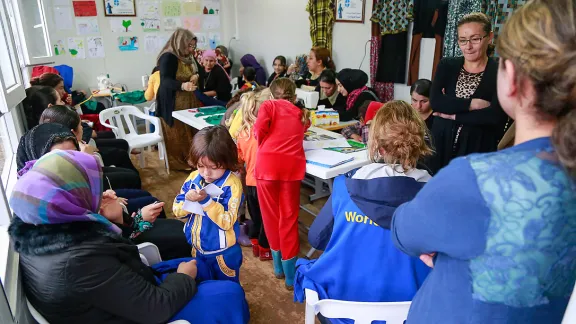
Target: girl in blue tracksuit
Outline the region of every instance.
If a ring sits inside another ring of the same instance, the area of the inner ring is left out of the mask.
[[[295,301],[303,302],[305,298],[304,289],[316,290],[320,299],[331,299],[364,302],[387,302],[410,301],[420,287],[430,270],[419,258],[408,256],[396,248],[391,240],[390,223],[396,207],[412,199],[430,178],[429,172],[415,168],[420,158],[431,153],[425,141],[426,126],[409,104],[402,101],[392,101],[383,106],[376,115],[371,126],[368,145],[369,155],[373,163],[348,174],[337,177],[334,182],[332,195],[310,228],[309,237],[310,245],[325,252],[316,260],[298,259],[294,293]],[[327,323],[352,323],[349,319],[321,319]]]
[[[239,272],[242,261],[242,252],[237,240],[239,232],[238,211],[243,199],[241,180],[232,172],[237,170],[239,166],[236,146],[225,126],[213,126],[200,130],[194,137],[190,153],[190,164],[197,168],[186,180],[179,194],[175,199],[173,206],[173,214],[179,218],[188,218],[184,231],[188,241],[192,246],[192,256],[207,263],[212,273],[212,279],[239,281]],[[186,201],[200,204],[203,213],[194,213],[183,209]],[[224,192],[216,196],[210,197],[204,189],[208,184],[214,184]]]

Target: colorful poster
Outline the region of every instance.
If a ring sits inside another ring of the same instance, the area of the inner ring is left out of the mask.
[[[77,34],[79,35],[96,34],[100,32],[97,18],[77,18],[76,21],[76,26]]]
[[[218,32],[210,32],[209,34],[208,32],[208,37],[209,47],[212,49],[216,49],[217,46],[221,45],[221,34]]]
[[[86,57],[84,41],[84,38],[70,37],[67,40],[69,52],[73,59],[85,59]]]
[[[136,11],[135,0],[104,0],[105,16],[136,16]]]
[[[111,31],[116,33],[120,33],[125,32],[123,33],[131,32],[133,24],[131,19],[115,18],[111,18],[109,19]]]
[[[220,17],[217,15],[205,15],[203,21],[202,29],[205,30],[212,30],[219,29],[220,27]]]
[[[169,17],[173,17],[180,16],[181,14],[181,2],[178,0],[163,0],[162,3],[163,15]]]
[[[203,0],[203,14],[208,15],[219,15],[220,11],[220,0]]]
[[[193,32],[196,32],[201,30],[202,24],[202,18],[200,17],[185,17],[183,18],[182,19],[182,24],[183,28],[187,29]]]
[[[121,52],[122,51],[133,51],[138,50],[139,46],[138,39],[138,37],[134,36],[120,36],[122,37],[118,37],[118,46]]]
[[[208,41],[207,37],[205,33],[195,33],[195,34],[197,37],[197,48],[202,49],[207,49],[208,47]]]
[[[141,25],[144,32],[153,32],[160,31],[160,19],[158,18],[141,18],[140,21],[140,25]]]
[[[93,0],[74,0],[72,2],[74,10],[74,15],[77,17],[93,17],[97,16],[96,2]]]
[[[336,21],[357,22],[364,22],[365,0],[337,0],[335,9],[336,13]]]
[[[89,58],[103,58],[105,57],[103,41],[102,36],[97,36],[93,37],[87,37],[88,57]]]
[[[182,14],[185,16],[199,15],[202,14],[202,5],[201,0],[185,0],[182,4]]]
[[[143,2],[139,3],[138,10],[139,16],[145,18],[159,18],[160,16],[159,7],[159,3],[155,1],[151,2]]]
[[[64,41],[60,39],[58,39],[53,43],[54,55],[56,56],[65,55],[66,53],[65,44],[64,46]]]
[[[71,8],[69,7],[55,7],[53,8],[54,14],[54,22],[58,30],[66,30],[73,29],[74,27],[72,12]]]
[[[182,23],[180,17],[164,17],[164,29],[167,31],[176,30],[177,28],[182,26]]]

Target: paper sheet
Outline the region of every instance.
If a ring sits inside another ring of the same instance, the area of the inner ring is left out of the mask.
[[[77,17],[93,17],[97,16],[96,2],[93,0],[74,0],[73,2],[72,0],[74,11],[74,15]]]
[[[86,57],[84,41],[84,38],[71,37],[67,39],[67,40],[69,52],[73,59],[85,59]]]
[[[105,12],[106,10],[106,15],[110,16],[117,15],[123,16],[130,15],[136,15],[136,7],[135,0],[106,0],[104,4]]]
[[[220,11],[220,0],[203,0],[203,14],[210,15],[219,15]]]
[[[145,44],[144,42],[146,54],[147,53],[152,54],[158,54],[159,52],[165,44],[167,40],[166,37],[162,36],[152,35],[146,35],[145,38]]]
[[[202,49],[207,49],[209,44],[208,42],[207,35],[204,33],[195,33],[195,34],[197,38],[197,48]]]
[[[76,18],[76,30],[78,35],[98,34],[100,32],[97,18]]]
[[[185,16],[198,15],[202,14],[202,1],[200,0],[184,0],[182,4],[182,14]]]
[[[60,39],[54,41],[53,46],[55,56],[65,55],[66,54],[66,50],[64,40]]]
[[[147,18],[160,18],[159,3],[155,1],[151,2],[142,2],[138,4],[138,13],[140,17]]]
[[[105,57],[103,41],[102,36],[98,36],[94,37],[87,37],[88,53],[88,58],[103,58]]]
[[[223,194],[223,190],[217,186],[211,183],[204,187],[203,190],[211,197],[216,197],[222,194]]]
[[[201,215],[204,215],[204,211],[202,207],[198,202],[194,202],[186,200],[185,199],[184,205],[183,203],[182,209],[190,213]]]
[[[166,16],[180,16],[181,14],[181,2],[178,0],[163,0],[162,3],[162,7],[163,15]]]
[[[182,20],[182,24],[183,28],[187,29],[193,32],[197,32],[201,30],[202,24],[202,18],[200,17],[183,17]]]
[[[204,15],[203,26],[202,30],[212,30],[219,29],[220,27],[220,17],[217,15]]]
[[[139,49],[139,46],[138,37],[134,36],[120,36],[122,37],[118,37],[118,48],[122,51],[134,51]]]
[[[212,49],[216,49],[217,46],[221,45],[221,36],[219,32],[209,32],[208,35],[209,47]]]
[[[180,17],[164,17],[164,28],[166,31],[177,30],[175,29],[182,26],[182,23]]]
[[[140,25],[141,25],[144,32],[155,32],[160,31],[160,19],[158,18],[141,18],[140,21]]]
[[[128,18],[108,18],[110,25],[111,31],[117,33],[123,33],[132,32],[133,30],[133,23],[132,19]]]
[[[64,30],[73,29],[74,27],[72,12],[72,11],[71,7],[55,7],[53,8],[54,12],[54,21],[55,25],[58,30]]]

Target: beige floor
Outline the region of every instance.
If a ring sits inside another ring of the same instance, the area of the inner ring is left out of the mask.
[[[251,323],[290,323],[295,324],[304,322],[304,305],[293,302],[292,292],[287,291],[284,287],[283,281],[274,278],[271,261],[263,262],[253,257],[251,248],[243,248],[244,262],[241,269],[241,284],[245,290],[251,313]],[[165,211],[172,218],[171,208],[173,199],[179,191],[181,186],[189,173],[174,171],[168,175],[158,159],[157,152],[145,152],[146,168],[140,170],[144,189],[150,192],[160,200],[166,202]],[[318,212],[327,199],[320,199],[311,204],[307,197],[311,193],[310,189],[303,187],[301,191],[301,202],[310,210]],[[301,256],[303,257],[310,247],[308,243],[306,229],[301,225],[300,230]],[[314,217],[301,209],[299,221],[308,226],[312,223]],[[136,157],[133,156],[134,165],[138,165]],[[318,253],[312,257],[317,257]]]

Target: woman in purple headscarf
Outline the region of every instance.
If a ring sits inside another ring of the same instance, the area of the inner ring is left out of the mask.
[[[240,60],[242,67],[253,67],[256,71],[256,77],[255,81],[260,85],[266,85],[266,83],[267,77],[263,67],[259,64],[255,57],[251,54],[246,54]]]

